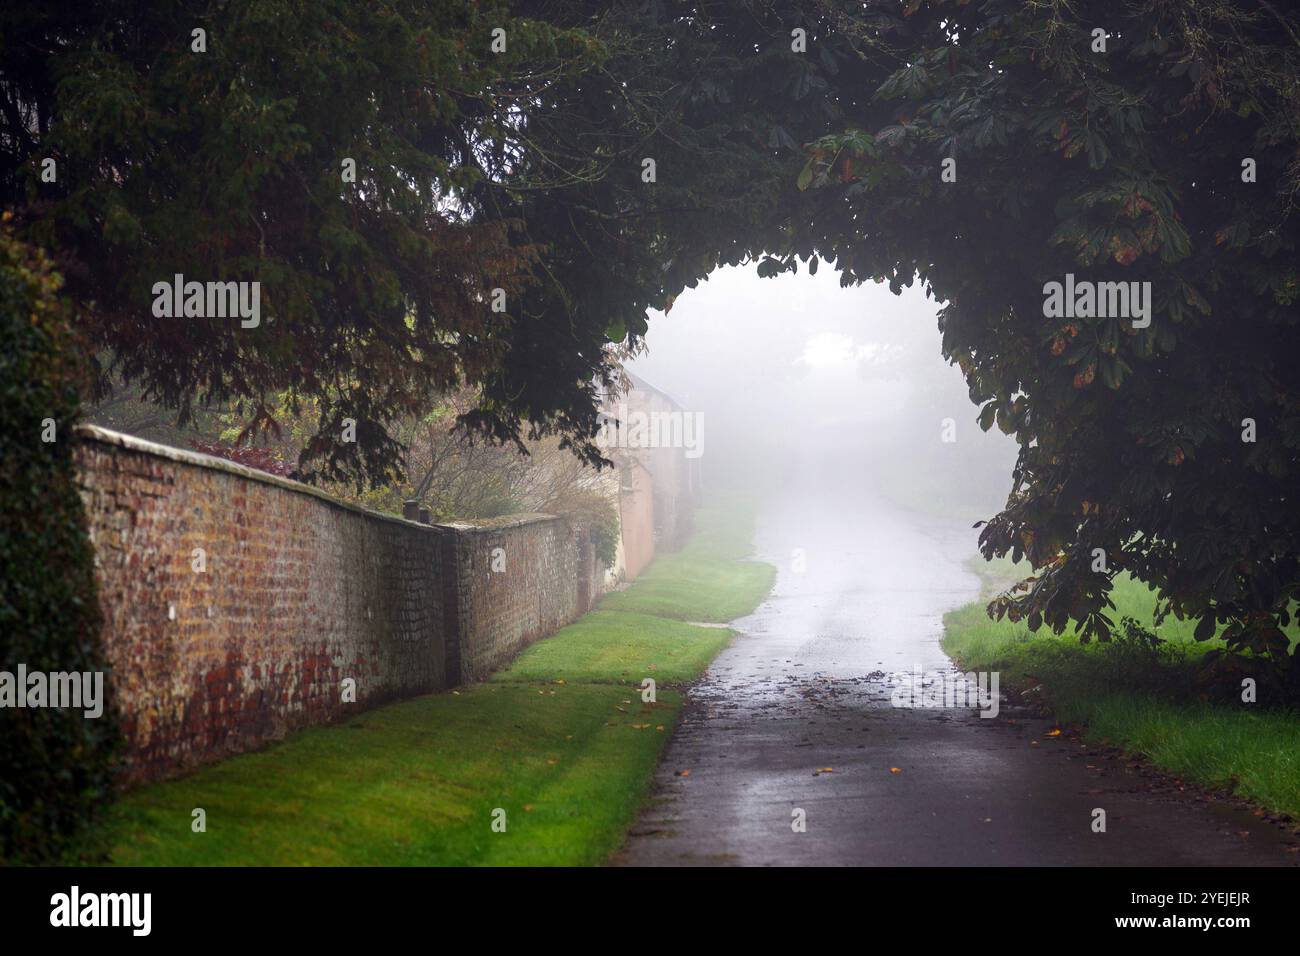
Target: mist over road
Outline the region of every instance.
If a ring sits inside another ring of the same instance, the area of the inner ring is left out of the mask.
[[[799,458],[783,488],[760,507],[755,543],[757,556],[778,566],[777,584],[766,603],[734,625],[741,632],[692,691],[683,720],[658,771],[654,796],[615,863],[637,865],[1289,865],[1279,831],[1242,811],[1152,784],[1158,779],[1064,735],[1046,738],[1050,723],[1007,710],[990,720],[969,709],[896,708],[890,704],[898,678],[916,669],[956,673],[940,646],[943,613],[978,597],[978,580],[964,565],[977,539],[968,522],[946,521],[898,509],[863,488],[849,467]],[[1092,832],[1092,810],[1106,809],[1107,833]],[[805,811],[806,832],[792,829],[796,809]],[[797,572],[798,548],[807,566]]]

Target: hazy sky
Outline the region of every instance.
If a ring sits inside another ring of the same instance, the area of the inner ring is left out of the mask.
[[[762,280],[752,266],[720,269],[696,288],[684,291],[668,314],[652,313],[647,341],[650,350],[631,367],[644,378],[674,395],[684,406],[726,404],[725,395],[743,388],[743,402],[781,410],[781,419],[804,411],[823,416],[868,419],[877,411],[876,403],[899,400],[899,388],[870,388],[905,362],[916,361],[942,376],[944,368],[935,321],[936,304],[915,287],[896,297],[882,284],[841,289],[837,274],[826,268],[814,277],[805,272]],[[959,382],[960,372],[948,367],[948,376]]]
[[[969,479],[972,467],[986,484],[1007,484],[1015,443],[1000,434],[984,435],[974,423],[978,409],[970,402],[961,372],[942,358],[936,319],[938,303],[926,296],[919,283],[895,296],[885,284],[840,288],[838,274],[825,266],[815,277],[805,272],[762,280],[752,266],[721,269],[696,288],[683,291],[668,314],[652,313],[647,338],[648,352],[630,365],[634,372],[677,399],[687,410],[705,413],[705,454],[729,454],[737,445],[779,451],[782,456],[823,456],[831,444],[867,461],[887,460],[897,469],[951,470],[953,483]],[[937,448],[943,418],[955,420],[959,448]]]

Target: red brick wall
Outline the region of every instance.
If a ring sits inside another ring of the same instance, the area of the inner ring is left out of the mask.
[[[427,526],[345,505],[309,487],[215,459],[88,427],[81,429],[76,456],[96,561],[112,693],[128,740],[126,779],[151,779],[258,746],[300,727],[332,720],[386,701],[432,692],[487,675],[531,642],[582,614],[580,580],[593,574],[580,553],[578,532],[557,517],[533,516],[493,527]],[[356,703],[342,702],[341,681],[356,680]],[[505,571],[491,571],[492,547],[504,547]],[[206,571],[194,571],[195,548],[205,551]]]
[[[582,597],[590,592],[591,560],[589,550],[582,547],[582,532],[561,519],[543,515],[525,515],[479,524],[455,524],[443,526],[455,531],[455,557],[448,556],[447,567],[456,569],[456,595],[448,600],[455,603],[460,650],[459,677],[462,682],[482,680],[539,637],[547,636],[587,611]]]

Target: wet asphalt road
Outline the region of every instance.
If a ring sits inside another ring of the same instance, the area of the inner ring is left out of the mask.
[[[755,544],[759,556],[780,568],[773,594],[754,614],[735,623],[740,633],[695,687],[657,775],[654,796],[614,863],[633,865],[1297,865],[1296,838],[1240,808],[1185,791],[1159,775],[1068,736],[1046,737],[1052,724],[1006,708],[991,720],[970,709],[895,708],[890,701],[900,676],[921,670],[956,673],[939,646],[944,612],[978,597],[978,580],[962,563],[974,550],[975,532],[964,526],[893,509],[869,497],[796,487],[760,508]],[[1106,833],[1092,832],[1095,807],[1106,811]],[[807,569],[797,574],[791,564],[794,549],[803,549]],[[805,832],[792,828],[796,810],[804,810]]]

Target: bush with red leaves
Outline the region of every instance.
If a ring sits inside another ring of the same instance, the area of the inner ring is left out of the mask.
[[[247,446],[243,447],[231,446],[223,443],[198,440],[191,440],[190,444],[197,451],[285,478],[296,478],[296,471],[293,466],[281,459],[273,449]]]

